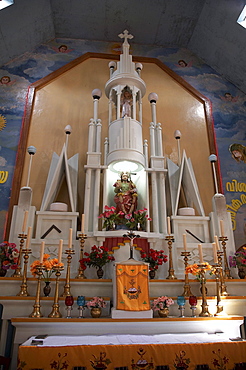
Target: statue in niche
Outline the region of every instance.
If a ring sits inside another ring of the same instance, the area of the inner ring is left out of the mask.
[[[121,98],[122,114],[122,118],[124,118],[126,116],[131,117],[131,113],[133,101],[132,94],[127,88],[124,88],[123,92],[122,90]]]
[[[126,215],[127,214],[131,214],[136,210],[137,206],[137,200],[138,196],[136,186],[132,181],[130,177],[130,173],[128,172],[122,172],[121,174],[121,178],[117,180],[113,186],[115,187],[114,191],[116,194],[114,198],[114,200],[116,204],[116,211],[117,213],[121,211],[122,212]]]

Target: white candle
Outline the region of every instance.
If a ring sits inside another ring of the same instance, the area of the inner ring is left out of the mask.
[[[72,237],[73,229],[71,228],[69,229],[69,233],[68,248],[71,249],[72,247]]]
[[[224,237],[225,236],[224,233],[225,235],[224,230],[224,224],[223,220],[220,220],[220,224],[221,236]]]
[[[215,241],[213,244],[212,242],[213,251],[214,263],[218,263],[217,249]]]
[[[183,234],[183,239],[184,251],[187,251],[187,245],[186,238],[186,234]]]
[[[203,256],[202,245],[200,244],[198,244],[198,249],[199,253],[200,263],[201,263],[205,262],[203,260]]]
[[[169,236],[171,233],[171,229],[170,218],[168,215],[167,220],[167,230]]]
[[[43,241],[41,242],[40,251],[40,263],[42,264],[43,263],[44,249],[45,245],[45,241]]]
[[[216,246],[217,250],[220,250],[220,244],[219,246],[218,236],[216,235],[215,234],[214,239]]]
[[[26,210],[24,214],[24,216],[22,228],[22,233],[25,233],[27,221],[28,215],[28,211]]]
[[[31,239],[31,235],[32,227],[28,227],[27,237],[26,242],[26,249],[29,249]]]
[[[61,262],[62,254],[63,241],[61,238],[59,242],[58,257],[58,264],[62,263]]]
[[[81,225],[81,233],[84,234],[84,214],[82,214]]]

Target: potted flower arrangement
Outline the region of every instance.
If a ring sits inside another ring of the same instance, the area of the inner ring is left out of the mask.
[[[166,296],[161,296],[153,300],[152,304],[152,308],[154,311],[158,311],[159,316],[162,317],[167,317],[169,312],[169,308],[174,302],[172,299]]]
[[[112,207],[105,205],[104,208],[104,212],[99,215],[98,217],[99,219],[103,219],[103,224],[102,228],[106,228],[106,230],[114,230],[124,214],[123,212],[116,213],[116,207],[112,206]]]
[[[0,276],[5,276],[8,269],[16,270],[18,266],[18,262],[19,252],[17,248],[15,243],[10,243],[6,241],[4,241],[4,242],[0,244]]]
[[[45,283],[44,292],[45,296],[49,296],[51,288],[50,287],[50,279],[52,275],[56,270],[55,269],[56,266],[63,266],[64,264],[62,263],[58,264],[58,259],[56,258],[50,259],[50,255],[49,254],[45,254],[43,255],[42,272],[42,277]],[[30,270],[31,272],[34,277],[37,275],[38,271],[37,266],[41,266],[41,262],[39,260],[35,260],[30,266]]]
[[[109,251],[107,247],[102,246],[98,247],[95,244],[91,249],[90,253],[86,252],[84,252],[84,257],[80,260],[80,264],[82,269],[85,270],[87,266],[91,267],[95,267],[97,268],[97,272],[98,278],[102,278],[104,272],[102,268],[105,265],[110,262],[115,260],[114,256],[112,254],[114,253]]]
[[[151,221],[152,219],[148,216],[146,207],[143,209],[137,210],[132,213],[134,214],[129,214],[125,215],[125,223],[128,228],[132,230],[145,230],[146,228],[146,222],[147,220]]]
[[[140,256],[143,261],[149,263],[149,274],[151,279],[153,279],[155,277],[155,273],[159,266],[167,262],[168,258],[167,259],[167,255],[165,255],[163,250],[156,250],[151,248],[150,247],[149,252],[144,252],[142,249],[140,252]]]
[[[106,307],[106,303],[103,298],[99,297],[93,297],[90,301],[86,303],[86,307],[90,309],[91,309],[91,316],[95,318],[97,318],[101,316],[101,310]]]
[[[236,251],[234,255],[230,256],[229,257],[229,265],[234,268],[236,267],[238,268],[238,272],[239,278],[244,279],[246,274],[246,246],[242,246]]]

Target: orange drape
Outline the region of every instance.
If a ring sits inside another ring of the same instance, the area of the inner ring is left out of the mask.
[[[41,347],[19,346],[19,361],[18,370],[46,369],[72,369],[75,367],[83,366],[87,369],[95,369],[114,370],[115,367],[128,367],[129,370],[134,368],[135,370],[146,369],[156,369],[156,366],[160,366],[169,365],[171,370],[177,369],[179,365],[188,370],[195,370],[198,364],[208,364],[210,369],[224,369],[229,370],[234,368],[234,364],[246,361],[246,342],[223,342],[224,343],[188,344],[171,344],[119,345],[95,345],[56,347]],[[220,364],[220,367],[214,364]]]
[[[116,264],[116,276],[117,298],[117,309],[121,310],[132,311],[141,311],[150,309],[149,293],[148,274],[148,266],[145,264],[131,264],[133,265]]]

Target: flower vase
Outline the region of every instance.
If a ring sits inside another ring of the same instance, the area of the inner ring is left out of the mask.
[[[150,279],[154,279],[155,277],[156,271],[154,270],[149,270],[149,277]]]
[[[103,275],[104,275],[104,271],[103,271],[102,267],[100,267],[97,269],[97,273],[98,279],[102,279]]]
[[[95,307],[91,308],[91,316],[94,318],[99,318],[101,315],[101,308],[99,307]]]
[[[46,298],[47,297],[50,295],[51,290],[50,281],[46,281],[45,284],[44,289],[43,287],[43,291]]]
[[[238,275],[240,279],[245,279],[245,275],[246,276],[244,268],[240,268],[239,270],[238,268]]]
[[[7,271],[7,270],[2,268],[1,266],[0,268],[0,277],[4,277],[6,275]]]
[[[166,318],[164,317],[168,317],[169,313],[169,308],[165,307],[165,308],[158,310],[159,317]]]

